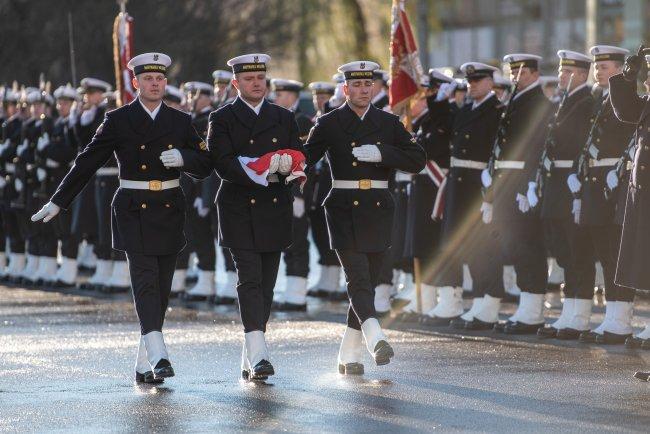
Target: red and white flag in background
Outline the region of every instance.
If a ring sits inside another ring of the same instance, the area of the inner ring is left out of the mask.
[[[405,11],[404,0],[393,0],[391,24],[390,61],[390,67],[391,81],[389,89],[389,104],[393,113],[399,115],[409,106],[411,98],[418,93],[423,72],[417,48],[408,17]]]
[[[118,91],[117,104],[119,106],[127,104],[135,99],[136,93],[132,86],[132,80],[133,76],[132,71],[128,69],[127,64],[129,60],[133,57],[133,18],[124,11],[117,15],[114,22],[113,34],[114,59],[116,82],[116,90]]]

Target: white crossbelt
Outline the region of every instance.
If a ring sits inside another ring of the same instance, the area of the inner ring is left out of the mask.
[[[525,166],[525,161],[500,160],[496,160],[498,161],[495,161],[495,169],[514,169],[523,170]]]
[[[590,159],[589,162],[589,167],[603,167],[614,166],[618,163],[619,159],[617,158],[605,158],[603,159]]]
[[[13,163],[5,163],[5,168],[6,172],[11,173],[15,173],[15,164]]]
[[[363,179],[361,180],[332,180],[332,188],[343,189],[359,189],[363,190],[372,189],[388,189],[388,181]]]
[[[114,176],[119,175],[119,169],[116,167],[102,167],[97,170],[96,174],[99,176]]]
[[[554,168],[572,168],[573,166],[573,161],[571,160],[555,160],[552,162]]]
[[[478,161],[468,160],[459,159],[452,156],[450,162],[450,167],[473,169],[482,170],[487,168],[487,163]]]
[[[45,164],[47,168],[58,168],[60,167],[60,163],[52,159],[48,158],[47,157]]]
[[[175,179],[166,181],[153,180],[149,181],[136,181],[130,180],[120,179],[120,187],[126,189],[147,190],[156,191],[165,190],[173,188],[179,187],[180,185],[179,179]]]

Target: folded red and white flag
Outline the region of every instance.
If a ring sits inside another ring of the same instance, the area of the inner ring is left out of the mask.
[[[301,191],[307,179],[305,172],[305,157],[302,152],[290,149],[284,149],[267,153],[260,157],[246,157],[240,156],[238,158],[244,170],[251,180],[263,186],[268,186],[268,178],[271,159],[274,155],[290,155],[292,159],[292,165],[290,174],[285,179],[285,183],[287,184],[295,179],[299,179]]]
[[[426,172],[432,180],[438,189],[434,203],[433,211],[431,216],[433,220],[441,220],[443,217],[444,211],[445,191],[447,179],[447,170],[441,167],[433,160],[428,160],[425,167]]]

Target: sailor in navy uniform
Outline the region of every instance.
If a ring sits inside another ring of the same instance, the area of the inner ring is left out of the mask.
[[[127,65],[134,73],[133,85],[138,91],[138,97],[132,103],[108,112],[92,140],[76,158],[74,164],[48,203],[32,217],[33,221],[49,221],[70,204],[97,171],[114,155],[119,163],[120,186],[112,200],[112,216],[113,248],[126,252],[135,304],[141,328],[141,336],[136,365],[136,382],[158,382],[174,374],[163,338],[162,329],[177,255],[186,243],[183,231],[185,200],[179,186],[179,174],[183,171],[199,178],[207,176],[211,169],[210,156],[204,143],[193,128],[188,114],[170,108],[162,103],[166,81],[166,72],[172,60],[166,55],[161,53],[145,53],[131,59]]]
[[[291,246],[283,252],[284,261],[286,266],[286,286],[284,292],[279,293],[273,308],[280,311],[306,311],[307,279],[309,272],[309,222],[306,210],[310,205],[309,201],[313,187],[309,179],[301,191],[298,185],[294,185],[293,192],[293,240]],[[295,116],[301,141],[305,140],[313,124],[312,119],[299,109],[300,93],[304,86],[303,83],[293,80],[274,78],[271,82],[276,104],[293,112]]]
[[[505,325],[504,332],[511,334],[535,334],[544,323],[543,309],[547,282],[547,257],[538,210],[532,209],[526,195],[529,188],[529,180],[534,178],[544,146],[547,125],[552,108],[550,101],[544,95],[539,80],[539,64],[541,57],[535,55],[518,53],[504,56],[504,62],[509,63],[511,79],[519,77],[516,92],[504,113],[499,125],[500,130],[487,168],[482,173],[482,182],[488,193],[481,208],[486,224],[493,220],[498,234],[498,242],[504,255],[504,262],[514,264],[521,293],[518,309]]]
[[[3,106],[6,116],[2,124],[0,142],[0,211],[2,218],[3,231],[8,239],[10,253],[7,268],[2,271],[2,280],[13,280],[18,279],[25,265],[25,244],[24,239],[21,235],[16,211],[11,208],[11,200],[17,196],[14,185],[15,173],[15,165],[14,160],[17,147],[19,143],[23,120],[19,106],[20,100],[20,94],[16,84],[10,89],[5,89],[3,97]]]
[[[339,69],[345,76],[344,90],[347,102],[318,119],[305,144],[309,166],[314,165],[327,153],[332,177],[332,189],[323,203],[330,235],[330,245],[336,251],[345,273],[350,304],[347,325],[340,348],[338,363],[340,374],[362,374],[364,369],[361,358],[364,337],[368,350],[378,365],[388,364],[394,353],[378,322],[374,304],[374,290],[379,272],[391,240],[390,236],[395,205],[388,189],[388,181],[395,169],[417,174],[425,165],[425,153],[395,116],[378,109],[371,103],[373,71],[379,67],[375,62],[357,61],[343,65]]]
[[[214,82],[214,88],[213,105],[215,109],[217,109],[224,105],[232,102],[237,95],[237,92],[231,83],[233,76],[232,72],[227,70],[215,70],[212,74]]]
[[[79,266],[83,268],[90,268],[95,264],[95,271],[88,281],[79,285],[83,289],[101,289],[106,287],[112,275],[112,255],[110,241],[110,233],[106,227],[100,229],[99,222],[108,225],[107,217],[106,196],[98,199],[96,195],[102,184],[109,183],[109,189],[114,189],[117,182],[117,169],[114,161],[109,161],[106,168],[101,168],[95,176],[72,205],[73,232],[79,240],[86,240],[86,246],[80,256]],[[104,102],[103,94],[111,90],[111,85],[103,80],[91,77],[87,77],[81,80],[80,92],[83,96],[83,103],[78,113],[73,114],[72,121],[79,152],[90,142],[97,129],[103,120],[107,109]],[[94,256],[97,261],[93,264],[89,263],[88,256]]]
[[[388,83],[390,79],[390,74],[384,70],[379,69],[374,71],[373,84],[375,94],[372,99],[372,104],[376,107],[382,110],[390,111],[388,89]]]
[[[230,249],[237,270],[238,280],[237,290],[241,317],[244,329],[244,342],[242,354],[242,377],[247,380],[263,380],[274,374],[265,339],[281,252],[292,244],[292,184],[286,182],[294,161],[290,154],[276,154],[271,158],[267,176],[258,175],[245,164],[259,157],[285,149],[301,153],[302,146],[294,113],[266,100],[266,69],[270,56],[263,54],[249,54],[236,57],[227,62],[232,68],[235,77],[232,82],[239,94],[235,100],[212,113],[209,120],[208,145],[216,171],[222,181],[216,199],[219,221],[219,244]]]
[[[571,211],[572,207],[572,196],[566,184],[566,179],[589,134],[594,102],[587,82],[592,61],[590,57],[578,52],[560,49],[557,53],[559,60],[559,84],[561,91],[560,98],[553,109],[557,116],[549,125],[545,147],[545,154],[539,164],[535,180],[531,178],[527,195],[532,208],[537,207],[538,201],[544,228],[545,243],[551,257],[555,258],[564,271],[565,284],[564,289],[564,299],[560,316],[550,327],[540,328],[537,333],[539,337],[548,338],[577,339],[579,332],[572,328],[572,323],[591,312],[595,273],[594,257],[590,253],[588,233],[586,229],[575,224]],[[541,188],[541,198],[536,197]]]
[[[615,223],[616,190],[606,197],[607,176],[616,165],[626,149],[635,129],[634,124],[619,121],[614,111],[609,93],[609,79],[623,71],[625,56],[629,51],[618,47],[599,45],[590,49],[595,64],[594,69],[595,79],[601,94],[596,100],[591,131],[566,181],[575,198],[573,210],[577,223],[587,231],[590,244],[580,255],[588,255],[593,253],[602,266],[605,279],[605,288],[606,306],[605,319],[594,331],[589,331],[589,319],[591,311],[585,309],[582,319],[573,329],[580,333],[579,340],[584,343],[621,344],[632,335],[633,329],[631,324],[635,291],[631,288],[617,285],[614,280],[621,235],[621,227]]]
[[[640,97],[637,93],[637,77],[642,67],[644,48],[642,45],[636,54],[629,57],[626,61],[623,73],[610,78],[611,103],[618,119],[636,125],[634,155],[632,160],[622,236],[615,279],[617,284],[634,289],[650,291],[650,272],[647,261],[650,253],[650,245],[648,224],[650,207],[644,200],[649,183],[648,168],[650,156],[650,99],[647,95]],[[646,323],[645,329],[631,341],[629,346],[650,349],[650,324]],[[635,372],[634,377],[644,381],[650,381],[650,372]],[[650,72],[648,72],[648,78],[645,82],[646,90],[650,92]],[[646,54],[645,60],[650,71],[650,56]]]

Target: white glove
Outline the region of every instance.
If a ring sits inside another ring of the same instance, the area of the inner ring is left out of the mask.
[[[493,206],[491,203],[483,202],[481,206],[480,210],[482,213],[482,219],[485,224],[489,224],[492,222],[493,214]]]
[[[455,80],[451,83],[445,83],[441,85],[439,89],[436,97],[436,101],[441,101],[449,99],[451,95],[456,88],[458,84]]]
[[[0,143],[0,152],[4,152],[10,145],[10,139],[6,139],[1,145]]]
[[[578,193],[581,189],[581,184],[576,174],[572,174],[568,176],[567,180],[567,184],[569,188],[572,193]]]
[[[481,181],[482,183],[485,188],[489,188],[491,186],[492,182],[492,178],[490,174],[488,169],[483,169],[481,173]]]
[[[51,202],[48,202],[35,214],[31,216],[31,221],[34,222],[38,221],[42,219],[44,223],[48,222],[57,215],[60,211],[60,207],[55,204]]]
[[[575,224],[579,224],[580,219],[581,205],[581,199],[575,199],[573,200],[572,209],[572,213],[574,217],[574,222]]]
[[[178,149],[167,150],[162,152],[160,156],[160,160],[161,160],[165,167],[182,167],[184,163],[181,153]]]
[[[284,154],[280,156],[278,166],[278,172],[283,175],[287,175],[291,173],[292,161],[292,157],[288,154]]]
[[[40,136],[37,142],[37,150],[41,153],[46,146],[50,143],[50,139],[48,134],[47,132]]]
[[[352,153],[357,160],[364,162],[374,163],[378,163],[382,161],[382,157],[381,152],[377,146],[373,145],[367,144],[352,149]]]
[[[619,182],[618,177],[616,170],[612,170],[607,174],[606,181],[607,185],[611,192],[612,191],[618,187]]]
[[[29,146],[29,142],[28,139],[23,139],[25,140],[21,143],[23,144],[18,145],[16,149],[16,154],[19,155],[23,153],[25,149]]]
[[[16,178],[14,182],[14,186],[17,192],[22,192],[23,188],[23,184],[21,180],[17,178]]]
[[[537,190],[537,184],[534,182],[529,182],[528,187],[527,195],[526,196],[529,204],[531,208],[535,208],[537,205],[539,201],[536,190]]]
[[[296,218],[301,218],[304,216],[305,212],[305,204],[304,199],[296,197],[295,196],[293,203],[293,216]]]
[[[209,213],[210,209],[206,207],[204,207],[202,198],[201,197],[197,197],[194,201],[193,206],[197,211],[197,213],[201,218],[205,218]]]
[[[528,200],[527,197],[519,193],[518,193],[516,197],[516,198],[520,212],[525,213],[527,213],[530,209],[530,205]]]
[[[277,172],[278,172],[280,159],[280,155],[278,154],[274,154],[271,158],[269,166],[269,174],[273,174]]]
[[[39,167],[36,172],[37,178],[39,182],[43,182],[47,177],[47,173],[45,169]]]

